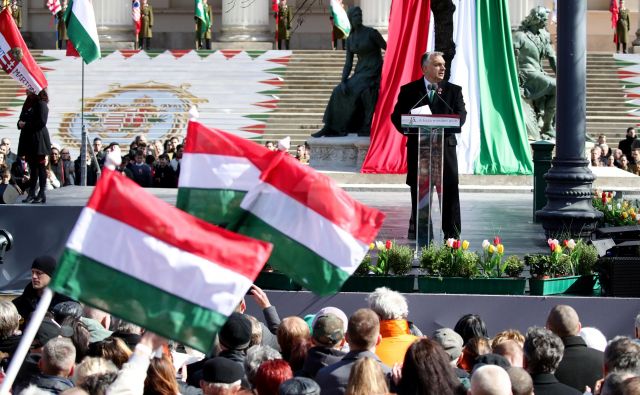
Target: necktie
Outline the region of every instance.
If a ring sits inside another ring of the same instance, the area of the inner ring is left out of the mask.
[[[433,103],[434,95],[435,94],[434,90],[429,90],[429,97],[430,103]]]

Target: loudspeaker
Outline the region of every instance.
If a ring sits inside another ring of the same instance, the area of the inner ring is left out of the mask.
[[[14,204],[19,196],[19,193],[15,186],[8,184],[0,184],[0,204]]]

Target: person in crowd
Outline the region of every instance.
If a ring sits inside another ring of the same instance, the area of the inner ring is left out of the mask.
[[[283,359],[280,353],[271,347],[260,345],[250,347],[247,351],[245,362],[245,370],[248,381],[252,386],[256,386],[254,380],[259,367],[265,362],[270,360]]]
[[[277,21],[277,49],[280,50],[284,49],[288,50],[290,49],[291,28],[291,24],[293,15],[293,11],[290,6],[287,5],[287,0],[280,0],[278,6],[278,10],[276,13],[275,17]],[[282,42],[284,41],[285,45],[285,48],[283,48]]]
[[[277,338],[277,329],[281,322],[280,318],[277,312],[276,307],[271,304],[267,295],[263,290],[254,284],[253,284],[248,293],[262,311],[265,323],[260,322],[262,330],[262,338],[261,345],[267,345],[280,352],[280,347]],[[244,314],[246,307],[246,303],[244,297],[237,307],[236,312]]]
[[[423,338],[412,344],[407,351],[401,370],[394,368],[394,375],[393,379],[397,386],[397,391],[398,395],[406,395],[421,394],[425,395],[448,394],[457,394],[461,395],[467,392],[464,386],[459,380],[450,364],[449,357],[437,342],[427,338]]]
[[[175,172],[170,165],[170,160],[168,154],[162,154],[159,156],[158,163],[154,166],[153,179],[153,187],[158,188],[177,188],[177,180]]]
[[[601,378],[601,372],[603,361],[603,353],[594,349],[588,348],[583,339],[578,335],[581,328],[581,324],[577,312],[571,306],[565,305],[558,305],[552,308],[547,318],[546,327],[561,338],[564,346],[564,351],[562,359],[555,372],[555,376],[559,382],[563,383],[583,392],[587,386],[594,388],[596,381]]]
[[[584,341],[588,348],[594,349],[603,352],[607,344],[607,340],[603,333],[599,329],[592,327],[583,327],[578,334]]]
[[[246,314],[245,315],[251,322],[252,326],[252,330],[250,346],[251,347],[262,344],[262,326],[260,322],[256,317]]]
[[[42,89],[37,95],[33,92],[29,91],[22,108],[17,126],[20,131],[20,137],[18,147],[18,156],[24,156],[29,164],[31,175],[29,182],[28,196],[22,203],[46,203],[46,172],[45,157],[51,154],[51,143],[48,130],[46,126],[49,112],[48,106],[49,98],[46,89]],[[36,197],[36,186],[40,188]]]
[[[630,163],[626,155],[622,155],[620,158],[620,167],[621,169],[626,171],[630,171],[629,164],[630,166]]]
[[[26,160],[25,156],[19,156],[14,162],[11,166],[10,172],[12,178],[21,192],[23,192],[30,188],[29,187],[31,174],[30,168]]]
[[[337,26],[337,21],[334,20],[332,12],[329,17],[331,22],[332,32],[332,49],[337,51],[338,47],[338,40],[342,41],[341,42],[341,49],[345,51],[345,45],[347,36],[344,31]],[[345,5],[342,0],[339,1],[342,8],[345,9]]]
[[[153,35],[152,30],[154,22],[154,16],[152,6],[148,2],[148,0],[142,0],[141,5],[141,9],[140,13],[141,19],[141,29],[139,35],[139,43],[138,48],[141,49],[149,50],[151,45],[151,40]]]
[[[21,337],[21,333],[19,330],[20,316],[14,304],[9,301],[3,300],[0,303],[0,352],[6,354],[9,359],[12,356],[17,348]]]
[[[533,327],[528,330],[525,339],[524,348],[524,363],[525,367],[531,376],[534,384],[534,393],[538,395],[561,395],[582,394],[582,392],[558,381],[554,374],[562,359],[564,348],[562,341],[556,334],[545,328]]]
[[[376,313],[380,320],[380,334],[382,338],[381,342],[376,346],[376,354],[385,365],[389,366],[403,362],[405,353],[408,347],[419,338],[410,333],[409,324],[407,320],[409,312],[407,301],[402,294],[385,287],[380,287],[367,296],[368,307]]]
[[[106,395],[108,387],[115,381],[118,373],[118,368],[110,361],[103,358],[93,357],[87,357],[77,365],[74,371],[73,379],[76,386],[86,391],[92,395]]]
[[[303,337],[294,342],[288,362],[292,369],[297,375],[302,370],[303,366],[308,354],[308,351],[313,347],[313,343],[310,337]]]
[[[52,171],[50,162],[49,161],[49,156],[45,156],[46,178],[46,190],[49,191],[62,187],[60,182],[57,178],[54,172]]]
[[[180,168],[180,162],[182,158],[184,150],[183,144],[182,146],[181,144],[176,146],[176,149],[174,157],[172,158],[170,163],[176,174],[179,178]]]
[[[469,392],[470,395],[512,395],[511,384],[509,376],[505,369],[495,365],[484,365],[475,370],[471,379],[471,388]]]
[[[90,333],[90,342],[92,343],[104,340],[105,339],[112,335],[112,331],[109,330],[111,322],[111,318],[110,314],[95,308],[89,306],[85,306],[81,320],[87,327]]]
[[[291,316],[283,319],[277,330],[277,337],[281,352],[284,360],[288,362],[291,357],[292,351],[295,345],[299,342],[310,337],[310,332],[309,327],[303,319],[295,316]]]
[[[176,379],[176,371],[170,359],[164,354],[161,358],[152,358],[149,365],[146,378],[144,382],[144,394],[171,395],[180,395],[180,391],[178,383]]]
[[[596,145],[590,150],[591,156],[591,161],[590,163],[592,167],[601,167],[605,165],[602,161],[602,151],[601,147]]]
[[[533,382],[530,376],[526,370],[520,367],[513,366],[506,369],[510,379],[511,384],[511,388],[513,395],[533,395]]]
[[[57,303],[51,310],[53,315],[54,320],[61,325],[66,318],[70,317],[74,319],[80,319],[83,313],[83,309],[82,305],[78,302],[74,301],[66,301],[68,302]]]
[[[129,359],[131,355],[131,351],[127,346],[122,339],[110,337],[103,340],[95,342],[89,344],[89,348],[88,355],[90,356],[103,358],[113,362],[119,370]]]
[[[614,162],[614,166],[619,168],[621,167],[620,163],[620,159],[623,155],[623,153],[621,149],[617,148],[612,150],[612,155]]]
[[[618,143],[618,147],[623,153],[627,158],[631,158],[631,154],[632,148],[636,143],[637,139],[635,127],[628,127],[626,131],[626,135],[624,140],[622,140]]]
[[[600,389],[599,395],[623,395],[623,387],[626,380],[633,377],[627,374],[615,373],[610,373],[604,380]]]
[[[142,335],[142,328],[136,325],[126,321],[120,320],[111,336],[119,338],[123,340],[130,350],[133,350],[137,344],[140,340]]]
[[[135,160],[134,164],[130,165],[129,168],[133,175],[133,179],[136,183],[142,187],[147,188],[152,186],[152,171],[149,165],[145,164],[145,156],[143,150],[138,150],[135,155]]]
[[[387,380],[379,363],[373,359],[366,356],[365,358],[359,359],[352,367],[346,390],[345,395],[365,395],[378,394],[380,395],[387,394],[389,391]]]
[[[66,28],[66,24],[64,20],[64,15],[68,6],[68,0],[62,0],[61,3],[61,7],[60,11],[56,14],[57,34],[57,49],[66,49],[66,44],[68,40],[67,30]]]
[[[319,370],[316,376],[316,381],[321,388],[323,395],[343,395],[346,391],[348,381],[352,366],[360,359],[367,357],[374,359],[381,367],[385,375],[389,375],[391,371],[390,368],[382,363],[375,353],[376,346],[380,341],[380,324],[378,316],[375,312],[369,309],[358,309],[349,319],[346,338],[349,345],[350,350],[340,361]]]
[[[28,321],[32,313],[35,309],[45,288],[49,285],[52,275],[56,268],[57,264],[56,259],[50,256],[39,256],[32,261],[31,272],[31,282],[24,288],[23,293],[12,301],[18,312],[25,322]],[[48,309],[51,309],[59,303],[72,300],[68,297],[55,293]]]
[[[275,151],[277,150],[276,143],[273,141],[266,141],[264,144],[264,145],[267,149],[271,151]]]
[[[60,324],[63,328],[65,326],[71,328],[73,334],[69,337],[73,343],[76,350],[76,363],[80,363],[89,353],[90,338],[90,334],[88,329],[80,319],[69,316],[63,320]]]
[[[309,164],[310,158],[306,150],[306,149],[305,145],[297,145],[296,150],[296,155],[295,157],[300,163],[305,164]]]
[[[627,44],[629,40],[630,20],[630,11],[626,8],[624,0],[620,0],[619,4],[617,20],[616,27],[615,39],[616,45],[616,52],[620,54],[620,45],[622,45],[622,52],[626,54],[627,52]]]
[[[54,394],[58,394],[66,389],[73,387],[74,383],[69,379],[72,375],[75,364],[75,349],[71,341],[66,338],[59,337],[49,340],[43,347],[42,357],[39,362],[40,373],[31,379],[31,383],[35,385],[39,388],[50,392]]]
[[[515,329],[508,329],[497,333],[494,337],[491,342],[491,348],[493,349],[499,344],[505,341],[511,340],[514,341],[522,347],[524,343],[524,335],[519,331]]]
[[[94,162],[91,157],[90,152],[86,152],[85,163],[86,161],[86,186],[95,186],[98,178],[98,168]],[[80,185],[82,181],[81,178],[81,156],[79,155],[74,162],[75,185]]]
[[[454,328],[454,331],[459,334],[463,339],[465,346],[469,340],[476,337],[489,338],[488,333],[484,322],[479,315],[475,314],[466,314],[459,319]]]
[[[601,155],[601,160],[604,164],[608,163],[608,159],[613,153],[607,143],[603,143],[598,145],[601,149],[602,150]]]
[[[493,353],[501,356],[508,360],[511,366],[519,367],[523,367],[523,350],[522,346],[517,341],[513,340],[505,340],[492,347]]]
[[[236,394],[241,387],[241,380],[244,374],[242,367],[226,358],[217,357],[207,361],[204,365],[202,378],[200,381],[200,387],[204,395],[231,395]]]
[[[461,336],[450,328],[442,328],[435,331],[431,337],[435,341],[443,348],[449,357],[451,366],[454,368],[456,375],[464,386],[466,388],[470,388],[470,375],[463,369],[457,367],[459,361],[462,355],[463,345],[463,340]]]
[[[622,390],[623,395],[633,395],[640,394],[640,377],[631,377],[633,378],[629,378],[623,383]]]
[[[11,140],[8,138],[3,138],[1,139],[0,140],[0,149],[1,151],[2,149],[6,156],[6,160],[7,164],[10,168],[13,162],[15,162],[17,158],[17,154],[11,151]]]
[[[256,395],[266,395],[277,394],[280,385],[285,381],[293,377],[293,373],[289,364],[284,359],[276,359],[263,362],[258,369],[254,379]]]
[[[60,149],[60,159],[63,164],[65,173],[64,174],[64,178],[65,180],[63,184],[68,185],[75,185],[76,176],[74,163],[71,159],[71,157],[69,149],[64,147]]]
[[[611,340],[604,351],[604,356],[603,371],[605,376],[611,373],[628,373],[634,376],[640,376],[640,344],[628,337],[622,336],[618,336]]]
[[[176,152],[176,149],[179,144],[179,139],[175,136],[171,138],[166,140],[164,146],[164,152],[168,154],[169,155],[171,159],[173,159]]]
[[[635,339],[640,339],[640,314],[638,314],[635,319],[634,331],[634,335]]]
[[[340,318],[334,314],[328,313],[314,319],[311,338],[313,346],[308,352],[301,371],[299,375],[311,378],[314,378],[320,369],[333,364],[341,360],[347,353],[341,350],[345,343],[344,332],[344,324]]]
[[[294,377],[282,383],[279,388],[278,395],[321,395],[321,390],[318,384],[314,380],[304,377]]]
[[[636,175],[640,175],[640,147],[636,148],[635,147],[632,151],[631,158],[633,159],[632,164],[629,165],[629,169],[628,171]]]
[[[473,337],[467,341],[463,349],[463,353],[458,362],[458,366],[463,369],[470,373],[471,373],[475,365],[477,358],[483,355],[490,354],[492,351],[489,339],[484,337]]]
[[[6,156],[4,152],[0,152],[0,165],[3,169],[7,169]]]
[[[60,183],[61,188],[62,187],[74,184],[73,183],[73,179],[69,177],[69,168],[65,166],[65,162],[61,158],[60,149],[54,145],[51,149],[51,154],[49,158],[49,166],[55,177]]]

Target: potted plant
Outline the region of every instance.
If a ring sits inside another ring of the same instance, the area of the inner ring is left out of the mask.
[[[400,245],[388,239],[386,242],[377,241],[370,246],[369,252],[365,257],[354,274],[345,282],[341,290],[348,292],[372,292],[377,288],[385,286],[399,292],[409,293],[414,291],[414,276],[408,275],[413,263],[414,254],[414,250],[407,246]]]
[[[492,245],[487,239],[483,243],[483,254],[468,251],[469,242],[450,239],[444,246],[440,247],[433,245],[423,248],[421,259],[421,267],[428,275],[417,278],[420,292],[431,293],[494,294],[524,294],[526,279],[522,278],[508,278],[504,275],[516,273],[515,277],[519,277],[524,265],[515,256],[503,261],[504,247],[497,236]]]
[[[549,239],[548,243],[550,250],[550,255],[534,255],[525,257],[527,264],[530,268],[531,277],[529,281],[531,295],[547,295],[567,293],[572,294],[593,294],[596,281],[593,270],[597,257],[597,251],[592,245],[588,245],[582,241],[575,242],[573,239],[565,240],[561,243],[556,239]]]

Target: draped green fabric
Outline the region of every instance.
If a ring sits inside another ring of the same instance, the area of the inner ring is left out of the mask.
[[[531,174],[533,169],[530,146],[528,142],[518,84],[518,73],[513,50],[508,10],[508,0],[478,0],[476,4],[476,22],[478,61],[478,73],[480,100],[481,150],[474,166],[474,174]]]

